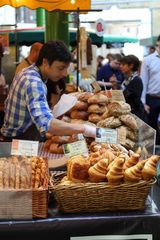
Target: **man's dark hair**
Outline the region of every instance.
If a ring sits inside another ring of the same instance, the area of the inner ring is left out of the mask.
[[[43,65],[42,64],[44,58],[48,60],[49,65],[50,65],[55,61],[60,61],[68,63],[70,63],[72,59],[71,57],[71,53],[69,51],[67,47],[63,41],[58,40],[56,41],[49,41],[43,45],[43,46],[40,51],[38,59],[36,63],[37,66]]]
[[[133,71],[138,71],[140,66],[140,60],[134,55],[126,55],[128,56],[124,56],[121,60],[121,63],[124,64],[132,65],[133,63]]]

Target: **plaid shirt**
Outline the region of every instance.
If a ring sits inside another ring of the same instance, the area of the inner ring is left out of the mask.
[[[8,137],[12,137],[19,136],[22,134],[34,123],[39,131],[42,135],[48,130],[50,123],[53,117],[53,115],[48,105],[46,98],[47,93],[47,89],[45,84],[42,80],[39,70],[34,64],[24,69],[21,73],[16,75],[12,82],[8,96],[5,103],[5,116],[4,123],[2,127],[1,132],[4,136]]]

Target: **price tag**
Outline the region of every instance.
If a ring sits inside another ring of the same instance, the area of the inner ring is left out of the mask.
[[[96,128],[96,137],[95,141],[100,143],[103,142],[101,143],[117,144],[117,142],[118,136],[117,131],[116,129],[100,128]]]
[[[101,91],[101,88],[98,82],[96,81],[95,81],[91,83],[91,85],[93,89],[94,93]]]
[[[11,155],[15,155],[32,156],[37,156],[38,154],[38,147],[39,143],[38,141],[34,141],[22,140],[13,139],[11,149]]]
[[[81,141],[77,141],[73,143],[64,144],[63,147],[65,155],[68,157],[79,155],[83,155],[88,156],[88,150],[87,145],[85,140],[79,140]]]

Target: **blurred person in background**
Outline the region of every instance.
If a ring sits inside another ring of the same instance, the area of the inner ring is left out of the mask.
[[[39,54],[41,47],[42,49],[43,44],[39,42],[35,42],[31,47],[30,50],[29,55],[21,61],[18,65],[16,69],[15,74],[17,74],[23,69],[30,66],[31,65],[37,61]]]
[[[148,122],[150,126],[156,130],[156,144],[160,144],[160,133],[158,127],[158,117],[160,113],[160,34],[157,39],[156,46],[156,51],[153,53],[145,57],[144,58],[142,62],[141,69],[141,76],[143,83],[142,101],[144,104],[145,109],[148,115]]]
[[[142,91],[143,89],[143,85],[142,80],[139,75],[140,62],[138,58],[134,55],[127,55],[122,58],[120,66],[121,70],[124,75],[125,79],[122,84],[123,93],[126,101],[131,107],[131,112],[136,115],[144,121],[146,122],[147,120],[143,104],[141,100]]]
[[[100,55],[98,55],[97,58],[97,69],[96,76],[97,76],[100,69],[103,65],[102,63],[104,59],[104,57]]]
[[[120,67],[120,62],[122,58],[123,57],[119,54],[112,54],[112,58],[113,58],[110,62],[101,67],[99,71],[97,76],[97,80],[99,84],[100,85],[102,90],[109,89],[120,89],[122,83],[124,79],[123,73],[121,72]]]
[[[4,55],[4,51],[2,43],[0,41],[0,86],[5,86],[6,85],[6,81],[4,76],[2,72],[2,59]]]

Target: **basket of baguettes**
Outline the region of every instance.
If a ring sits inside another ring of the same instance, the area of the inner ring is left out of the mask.
[[[68,160],[66,176],[54,184],[52,184],[52,189],[56,200],[61,211],[70,213],[75,212],[91,212],[111,210],[143,210],[146,206],[146,200],[151,187],[156,181],[156,166],[160,156],[154,155],[146,159],[140,159],[140,152],[131,152],[133,151],[124,152],[118,147],[114,145],[107,146],[104,144],[98,144],[101,148],[96,148],[95,152],[90,153],[89,157],[86,158],[80,155],[72,157]]]
[[[46,218],[48,213],[48,168],[47,159],[40,157],[36,157],[13,156],[9,157],[0,158],[0,219],[15,219]]]

